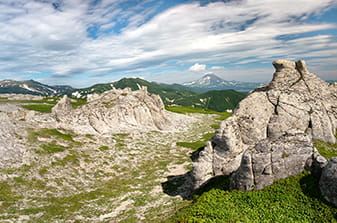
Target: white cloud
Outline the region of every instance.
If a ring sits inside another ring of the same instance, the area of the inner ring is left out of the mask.
[[[214,70],[220,70],[224,69],[224,66],[213,66],[209,69]]]
[[[226,3],[220,2],[212,3],[202,7],[197,3],[179,5],[162,12],[147,22],[146,18],[153,14],[157,6],[139,11],[139,4],[124,11],[118,5],[124,0],[112,1],[102,1],[99,5],[92,6],[85,1],[77,0],[62,1],[60,11],[54,10],[49,1],[0,0],[0,72],[14,74],[26,71],[49,71],[60,77],[77,75],[83,73],[95,75],[117,75],[121,72],[130,73],[155,66],[159,66],[169,61],[175,61],[182,66],[187,66],[196,62],[189,70],[196,71],[206,70],[206,64],[221,64],[226,63],[242,65],[252,62],[268,62],[268,67],[272,59],[279,58],[326,57],[336,61],[337,55],[336,37],[331,35],[319,35],[303,38],[300,34],[336,28],[336,24],[326,23],[306,23],[305,18],[311,14],[317,14],[331,5],[336,6],[336,0],[299,0],[295,3],[301,7],[289,7],[294,4],[292,0],[276,0],[272,1],[258,0],[234,1]],[[128,25],[120,30],[120,33],[105,33],[109,30],[114,28],[122,20],[129,21]],[[87,30],[92,27],[98,27],[97,37],[93,39],[89,37]],[[298,36],[293,40],[278,38],[285,35]],[[323,67],[332,60],[322,61]],[[220,66],[215,66],[210,69],[224,69]]]
[[[206,70],[206,65],[204,64],[195,63],[194,65],[189,68],[189,71],[194,71],[199,72],[197,71],[202,71]]]

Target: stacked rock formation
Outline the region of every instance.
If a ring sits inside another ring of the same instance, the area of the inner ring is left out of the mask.
[[[148,93],[146,87],[143,87],[136,91],[132,91],[128,88],[124,89],[114,89],[99,95],[93,95],[88,101],[88,103],[74,110],[66,96],[51,110],[58,121],[57,123],[58,127],[69,129],[81,134],[93,134],[97,133],[102,134],[129,131],[133,129],[144,130],[164,130],[172,127],[171,122],[164,107],[163,103],[158,95]]]
[[[336,143],[337,113],[337,84],[329,84],[309,72],[303,60],[295,62],[284,60],[278,60],[273,62],[276,71],[270,83],[253,91],[238,106],[231,117],[222,122],[214,137],[208,142],[195,163],[192,172],[195,183],[195,188],[199,187],[214,176],[231,174],[231,188],[245,190],[260,189],[271,184],[276,180],[300,173],[305,168],[319,174],[326,161],[312,145],[312,139],[317,139],[332,143]]]

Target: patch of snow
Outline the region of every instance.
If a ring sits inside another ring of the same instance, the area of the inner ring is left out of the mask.
[[[73,92],[72,95],[72,96],[77,98],[81,98],[82,96],[80,92],[76,91],[77,92]]]
[[[48,90],[54,93],[56,93],[58,92],[54,89],[50,88],[46,86],[42,86],[43,88]]]
[[[36,89],[32,88],[31,89],[28,85],[24,84],[21,84],[20,87],[28,90],[31,91],[39,93],[44,94],[44,92],[42,92]]]

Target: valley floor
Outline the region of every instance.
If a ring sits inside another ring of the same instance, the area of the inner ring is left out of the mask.
[[[191,202],[183,199],[179,195],[170,193],[170,189],[185,185],[186,178],[182,177],[177,181],[169,182],[170,176],[184,176],[192,167],[190,155],[195,150],[177,146],[176,142],[193,142],[203,140],[206,133],[214,133],[214,125],[219,122],[218,115],[210,114],[188,114],[197,120],[192,126],[173,132],[162,132],[158,131],[144,132],[136,132],[129,134],[117,134],[109,136],[79,135],[60,129],[30,129],[28,136],[29,148],[32,154],[29,158],[33,161],[18,168],[6,169],[1,169],[0,180],[0,222],[160,222],[169,218],[180,208]]]

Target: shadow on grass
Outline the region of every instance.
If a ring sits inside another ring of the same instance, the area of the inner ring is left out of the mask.
[[[185,200],[192,200],[193,196],[192,195],[192,189],[193,187],[191,170],[186,173],[181,175],[171,176],[167,176],[167,181],[162,183],[163,192],[170,196],[179,196],[183,198]]]
[[[300,185],[303,193],[307,196],[313,198],[330,206],[331,206],[331,204],[325,200],[320,191],[319,186],[319,177],[316,177],[312,175],[306,175],[300,179]]]
[[[194,188],[193,184],[193,180],[192,171],[189,171],[185,173],[185,174],[172,176],[168,176],[166,182],[162,183],[163,192],[169,195],[170,196],[179,196],[183,198],[185,200],[192,200],[193,198],[193,188]],[[198,158],[200,153],[204,148],[204,146],[202,146],[192,153],[190,157],[193,162],[195,162]]]
[[[184,174],[180,175],[170,176],[167,177],[167,181],[162,183],[163,192],[171,196],[179,196],[186,200],[193,200],[194,196],[199,196],[203,193],[208,191],[214,188],[218,189],[229,190],[229,176],[218,176],[214,177],[209,180],[196,190],[194,190],[194,181],[192,171],[189,171]],[[200,147],[195,151],[191,154],[190,158],[194,163],[198,158],[200,153],[205,147]]]
[[[174,176],[169,176],[167,177],[167,181],[162,183],[163,192],[170,196],[179,196],[183,198],[185,200],[193,200],[194,198],[199,196],[206,192],[211,191],[209,190],[214,189],[229,190],[229,177],[228,175],[218,176],[214,177],[209,180],[199,188],[197,190],[193,190],[194,186],[193,184],[192,171],[190,171],[186,173],[186,174]]]
[[[201,187],[194,191],[193,195],[198,196],[199,196],[206,192],[210,191],[212,189],[218,189],[225,190],[225,191],[229,190],[229,175],[219,175],[221,176],[216,176],[212,178],[202,185]]]

